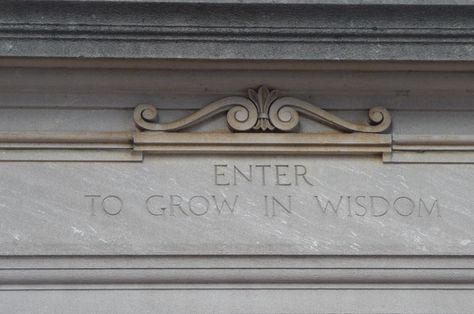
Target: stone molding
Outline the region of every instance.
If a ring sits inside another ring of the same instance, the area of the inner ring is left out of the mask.
[[[225,154],[308,155],[328,154],[339,155],[379,155],[385,163],[474,163],[474,137],[470,135],[412,135],[368,134],[356,132],[351,134],[335,133],[326,134],[310,133],[230,133],[172,132],[24,132],[0,132],[0,161],[124,161],[141,162],[146,154]]]
[[[281,97],[278,92],[261,86],[258,90],[248,90],[248,97],[238,96],[228,96],[212,102],[191,114],[180,119],[167,123],[157,123],[158,110],[152,105],[138,105],[130,118],[140,131],[118,132],[82,132],[6,131],[0,132],[0,161],[126,161],[141,162],[146,154],[234,154],[293,155],[339,154],[379,155],[385,163],[474,163],[474,136],[468,135],[381,134],[387,131],[391,124],[391,114],[383,107],[375,107],[369,110],[369,124],[356,124],[342,119],[337,116],[310,103],[294,97]],[[199,132],[186,130],[189,127],[223,113],[227,113],[227,121],[231,130],[238,133],[216,131]],[[346,133],[333,132],[323,133],[298,132],[299,114]]]
[[[349,134],[312,134],[308,133],[300,134],[279,134],[257,133],[234,134],[224,133],[172,133],[143,132],[134,134],[134,150],[145,153],[162,154],[201,154],[210,153],[229,154],[290,155],[333,154],[379,154],[390,151],[391,136],[384,134],[363,134],[359,133]]]
[[[474,273],[472,267],[472,256],[413,256],[409,257],[399,256],[303,256],[205,256],[187,256],[99,256],[48,256],[0,258],[1,269],[0,290],[20,289],[25,290],[103,289],[109,288],[120,289],[185,289],[189,288],[211,290],[227,289],[231,284],[233,288],[245,289],[250,287],[264,289],[278,288],[283,289],[367,289],[382,288],[395,290],[402,289],[432,290],[441,288],[445,290],[471,289],[474,282]]]
[[[5,1],[0,12],[0,57],[115,58],[147,59],[304,60],[413,61],[472,61],[474,6],[461,2],[431,6],[422,1],[409,5],[396,1],[388,5],[377,5],[373,2],[364,4],[357,2],[328,2],[321,1],[292,3],[256,1],[242,3],[209,1],[203,3],[174,1],[161,2],[123,1],[31,1]]]

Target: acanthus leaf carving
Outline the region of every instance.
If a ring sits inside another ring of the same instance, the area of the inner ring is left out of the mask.
[[[263,132],[274,131],[290,132],[298,126],[300,114],[334,128],[347,132],[380,133],[389,128],[391,124],[391,115],[385,108],[379,107],[370,108],[368,117],[371,124],[358,124],[347,121],[336,116],[303,100],[292,97],[279,97],[278,90],[270,90],[262,85],[258,90],[248,89],[248,97],[236,96],[225,97],[211,103],[199,110],[181,119],[167,123],[155,123],[158,115],[157,109],[152,105],[140,105],[135,108],[134,115],[134,121],[137,127],[143,130],[156,131],[176,131],[197,124],[222,112],[227,112],[227,121],[231,130],[239,132],[252,131],[259,131]]]

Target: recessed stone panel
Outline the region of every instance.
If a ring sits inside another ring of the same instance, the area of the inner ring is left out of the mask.
[[[351,156],[274,157],[232,156],[159,156],[147,155],[143,162],[40,162],[6,162],[0,164],[0,209],[2,213],[0,243],[2,254],[77,255],[136,254],[140,255],[181,254],[224,254],[373,255],[417,255],[474,254],[474,197],[471,183],[474,178],[474,165],[424,164],[385,164],[377,157]]]

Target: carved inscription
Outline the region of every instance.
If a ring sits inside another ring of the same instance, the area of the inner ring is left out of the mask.
[[[313,185],[306,176],[308,171],[304,165],[278,165],[262,164],[248,165],[245,170],[234,165],[231,167],[226,164],[220,164],[218,165],[214,165],[214,177],[215,185],[219,186],[222,185],[237,185],[243,182],[254,183],[263,185],[288,186],[298,186],[301,184]],[[229,169],[230,173],[225,174]]]
[[[160,216],[167,215],[174,216],[177,211],[186,216],[193,215],[198,216],[202,216],[209,213],[210,209],[211,210],[218,215],[228,212],[230,214],[234,214],[238,199],[238,195],[231,200],[226,198],[220,198],[216,195],[212,195],[207,197],[202,195],[193,195],[186,201],[181,195],[151,195],[145,202],[145,207],[149,213],[155,216]]]
[[[325,191],[321,191],[316,188],[315,177],[304,164],[259,164],[237,165],[220,163],[212,165],[211,174],[215,190],[200,194],[156,193],[150,195],[143,199],[139,207],[152,216],[187,217],[195,217],[212,215],[221,216],[236,216],[250,201],[256,212],[265,217],[270,218],[285,215],[292,215],[303,209],[308,210],[318,215],[344,218],[349,217],[368,217],[379,218],[389,215],[401,217],[426,218],[442,218],[442,207],[439,200],[431,196],[427,198],[404,195],[386,195],[356,194],[340,195],[329,197],[325,195]],[[87,194],[83,197],[87,200],[92,217],[102,212],[110,216],[115,216],[137,205],[128,202],[123,197],[116,195]],[[249,193],[245,195],[240,192],[240,188],[245,186],[266,187],[263,193]],[[288,194],[282,193],[286,186],[292,188],[292,193]],[[279,189],[277,193],[266,193],[273,188]],[[301,195],[294,192],[302,190]],[[221,189],[226,189],[225,194]]]
[[[342,195],[338,198],[333,200],[329,199],[324,200],[321,196],[314,196],[317,206],[323,214],[332,214],[338,216],[346,216],[350,217],[355,216],[364,216],[381,217],[386,215],[390,212],[400,216],[416,216],[420,217],[433,215],[441,218],[440,206],[437,199],[429,200],[425,200],[421,198],[415,199],[405,196],[398,197],[394,199],[389,199],[383,196],[371,195]]]
[[[104,197],[100,195],[84,195],[85,198],[90,199],[90,203],[91,213],[94,217],[96,214],[96,201],[101,204],[98,206],[106,213],[110,215],[116,215],[120,213],[123,207],[123,202],[121,198],[115,195],[108,195]]]

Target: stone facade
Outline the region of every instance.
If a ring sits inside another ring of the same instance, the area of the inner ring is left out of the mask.
[[[4,1],[0,14],[0,250],[0,313],[451,313],[474,313],[474,83],[474,7],[470,1],[259,1]]]

